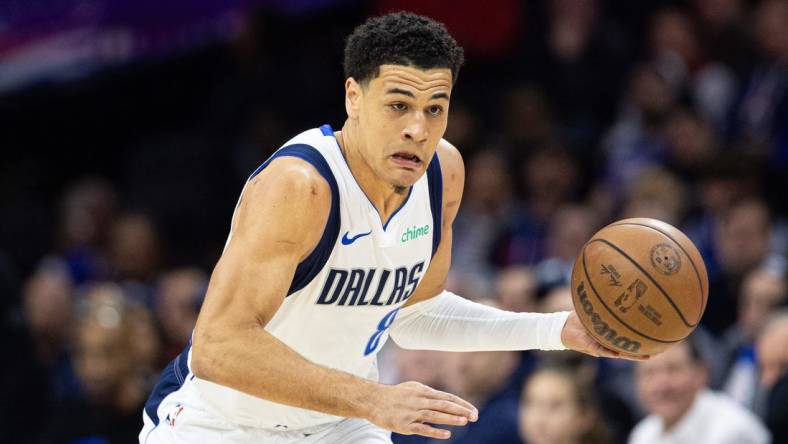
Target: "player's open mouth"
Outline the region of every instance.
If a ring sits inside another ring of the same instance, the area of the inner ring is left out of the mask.
[[[413,168],[417,168],[421,165],[421,161],[419,157],[413,154],[405,152],[397,152],[391,156],[392,160],[397,164],[404,167]]]

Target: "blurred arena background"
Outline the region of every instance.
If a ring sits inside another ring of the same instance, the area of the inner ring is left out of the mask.
[[[480,406],[481,422],[455,432],[454,443],[624,442],[644,414],[669,415],[703,386],[724,392],[770,428],[776,443],[788,443],[788,326],[786,276],[788,185],[788,2],[781,0],[606,1],[602,0],[371,1],[333,0],[4,0],[0,2],[0,298],[3,357],[0,397],[0,443],[134,443],[141,424],[141,408],[159,371],[187,342],[212,268],[223,247],[236,198],[247,175],[281,144],[302,130],[328,122],[338,128],[344,120],[341,61],[344,37],[367,16],[393,10],[410,10],[442,21],[466,50],[468,62],[453,93],[447,138],[463,152],[468,173],[464,201],[455,226],[451,288],[463,295],[516,311],[550,311],[571,308],[568,279],[575,254],[597,228],[620,217],[657,217],[684,230],[704,254],[711,281],[710,301],[701,327],[692,337],[701,357],[684,350],[668,370],[560,353],[447,353],[402,351],[388,344],[379,362],[384,382],[414,379],[458,394]],[[690,382],[649,386],[662,372],[707,368],[708,372],[687,373]],[[395,436],[395,443],[425,443],[425,439]],[[551,373],[544,361],[563,369]]]

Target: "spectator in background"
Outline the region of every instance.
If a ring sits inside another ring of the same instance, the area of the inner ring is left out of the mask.
[[[626,199],[622,213],[622,218],[646,217],[658,219],[675,226],[679,225],[684,214],[686,198],[686,191],[683,185],[675,175],[663,169],[651,169],[643,171],[628,189]]]
[[[609,360],[589,358],[573,351],[543,352],[537,351],[535,354],[540,365],[564,367],[571,369],[578,385],[592,387],[595,392],[600,419],[604,421],[611,437],[608,442],[624,443],[635,422],[636,400],[627,398],[627,389],[633,380],[632,363],[624,360]],[[543,312],[568,311],[574,310],[570,285],[561,285],[551,288],[540,301],[538,311]]]
[[[599,227],[599,219],[594,211],[587,206],[571,204],[566,204],[559,208],[551,218],[546,241],[547,251],[546,257],[538,263],[535,269],[537,275],[540,292],[557,285],[565,285],[570,282],[571,272],[576,258],[583,246],[591,237]]]
[[[146,394],[153,388],[159,377],[162,367],[166,365],[164,358],[164,348],[156,325],[154,313],[145,306],[135,301],[129,301],[127,307],[128,315],[132,327],[130,335],[130,351],[136,358],[135,367],[137,375]]]
[[[110,239],[108,253],[111,272],[114,279],[122,284],[129,296],[147,304],[151,302],[153,280],[161,262],[162,248],[156,227],[152,219],[147,214],[136,212],[128,212],[117,217],[110,231]]]
[[[755,404],[758,385],[758,371],[755,350],[756,334],[771,313],[788,299],[788,290],[784,277],[770,269],[760,267],[748,273],[744,279],[739,294],[737,323],[726,331],[722,339],[725,355],[726,366],[721,388],[744,407],[758,411]]]
[[[73,321],[72,315],[75,297],[73,283],[67,269],[61,267],[55,262],[47,263],[26,281],[23,292],[23,315],[32,339],[34,352],[38,364],[47,376],[48,393],[52,401],[55,402],[76,394],[78,390],[71,365],[71,358],[67,349]]]
[[[460,287],[469,289],[471,294],[487,295],[492,294],[492,269],[490,265],[490,256],[495,240],[500,234],[509,219],[513,210],[513,198],[512,181],[506,161],[501,153],[493,150],[485,150],[474,155],[468,163],[468,171],[463,203],[454,223],[454,242],[452,252],[452,265]]]
[[[668,143],[669,166],[683,179],[693,182],[699,179],[704,166],[710,163],[719,153],[719,145],[717,133],[710,123],[691,108],[683,107],[672,113],[666,128],[666,132]]]
[[[180,268],[163,273],[158,279],[154,304],[156,318],[163,337],[163,364],[171,361],[182,352],[189,341],[207,288],[208,276],[201,270],[194,268]]]
[[[502,101],[503,110],[502,121],[504,134],[502,144],[513,147],[515,151],[512,156],[515,162],[521,162],[526,154],[549,141],[555,134],[556,130],[553,115],[552,106],[545,95],[544,91],[535,85],[523,84],[514,87],[505,92]]]
[[[519,414],[519,429],[521,438],[529,444],[608,444],[612,440],[604,422],[599,416],[599,408],[592,386],[568,368],[547,366],[536,370],[528,379],[522,392]]]
[[[514,265],[503,269],[496,275],[495,282],[496,295],[502,309],[517,312],[535,312],[536,303],[537,279],[531,267]]]
[[[603,129],[604,122],[613,116],[617,86],[623,73],[621,67],[629,50],[627,39],[622,38],[620,27],[614,22],[605,19],[602,2],[595,0],[551,0],[546,2],[546,28],[544,32],[544,47],[540,49],[539,62],[528,67],[529,71],[535,71],[540,84],[555,105],[557,122],[570,150],[581,152],[595,145]]]
[[[712,262],[711,267],[717,273],[710,273],[710,294],[715,295],[710,300],[703,318],[703,324],[715,334],[720,334],[735,322],[737,310],[737,298],[741,281],[745,274],[759,265],[767,265],[769,260],[779,261],[776,256],[770,259],[772,223],[770,212],[764,201],[753,199],[746,199],[735,203],[721,217],[714,233],[714,249],[712,258],[704,258],[707,263]]]
[[[637,363],[637,391],[645,409],[649,415],[636,426],[630,437],[629,444],[673,443],[714,444],[766,444],[770,442],[769,433],[756,416],[739,405],[725,395],[707,390],[708,372],[694,339],[690,337],[646,361]]]
[[[453,99],[451,105],[451,118],[447,123],[447,128],[444,134],[444,139],[452,141],[453,145],[466,147],[468,148],[463,150],[463,154],[471,152],[476,147],[480,146],[480,140],[485,137],[486,133],[478,116],[475,109],[458,99]],[[253,171],[254,167],[247,169]]]
[[[774,444],[788,442],[788,310],[783,309],[772,316],[764,326],[757,338],[757,352],[760,369],[760,384],[762,388],[768,391],[768,395],[765,416],[766,423],[772,433]]]
[[[683,228],[685,232],[698,248],[705,259],[708,273],[711,280],[721,273],[719,266],[714,260],[715,252],[715,233],[722,217],[734,203],[758,194],[758,185],[757,170],[755,166],[749,159],[734,155],[723,155],[715,158],[701,168],[698,179],[694,184],[692,192],[690,196],[694,197],[694,206],[692,215]]]
[[[652,65],[642,64],[634,69],[630,76],[628,89],[624,98],[618,119],[609,130],[602,143],[603,154],[607,157],[605,169],[605,186],[615,202],[619,200],[623,193],[643,170],[664,165],[666,157],[667,141],[665,135],[665,126],[676,104],[677,93],[666,77]]]
[[[387,380],[386,369],[382,365],[380,383],[395,384],[408,381],[416,381],[439,390],[446,390],[447,384],[451,384],[450,380],[453,376],[451,366],[456,360],[455,353],[426,350],[409,350],[400,348],[390,343],[385,345],[378,360],[389,364],[395,368],[394,378]],[[431,444],[439,442],[445,442],[418,435],[402,435],[392,432],[392,441],[396,444]],[[453,430],[453,434],[459,433]]]
[[[113,284],[97,284],[88,289],[80,311],[80,317],[74,329],[74,366],[84,393],[82,399],[71,399],[58,406],[44,435],[44,442],[75,442],[83,440],[112,444],[127,443],[136,443],[141,421],[139,413],[144,403],[148,388],[140,374],[138,350],[133,343],[138,324],[146,318],[132,315],[135,306],[125,296],[120,288]]]
[[[755,37],[761,53],[761,59],[744,86],[743,93],[735,114],[733,124],[733,139],[741,150],[769,160],[771,167],[788,168],[788,3],[782,0],[764,0],[758,4],[754,16]]]
[[[547,237],[549,225],[556,212],[575,197],[579,180],[578,166],[572,156],[558,140],[553,139],[530,153],[520,168],[520,175],[525,193],[524,205],[518,208],[517,216],[512,218],[505,233],[498,241],[491,262],[500,267],[515,264],[533,265],[544,259],[547,252]]]
[[[539,311],[545,313],[559,311],[571,311],[574,309],[573,305],[571,289],[570,285],[560,285],[551,288],[544,296],[539,303]]]
[[[740,76],[746,73],[752,63],[753,45],[746,20],[744,0],[694,0],[693,4],[696,18],[698,22],[699,34],[704,48],[712,59],[722,62]]]
[[[106,278],[108,273],[105,252],[109,232],[114,216],[117,197],[115,191],[108,182],[100,179],[86,178],[76,182],[66,190],[62,199],[57,237],[59,255],[66,264],[72,280],[77,285],[93,280]]]
[[[49,297],[41,297],[41,291],[33,287],[48,287],[52,284],[33,283],[39,279],[48,279],[37,275],[30,277],[27,283],[26,296],[22,297],[18,282],[13,269],[6,257],[0,251],[0,315],[0,342],[5,357],[0,372],[0,442],[22,444],[35,442],[31,432],[37,430],[48,421],[53,400],[56,396],[52,387],[56,385],[55,374],[41,360],[39,353],[41,337],[35,339],[28,319],[37,318],[38,329],[52,321],[40,322],[49,317],[50,312],[40,306],[48,302]],[[34,300],[32,311],[38,314],[30,313],[31,309],[20,310],[20,303],[29,304]],[[52,353],[52,345],[44,344],[45,356]],[[63,341],[59,338],[55,338],[61,350]],[[61,271],[60,276],[68,273]],[[30,293],[38,293],[35,297]]]
[[[723,128],[729,110],[733,102],[736,85],[736,80],[732,71],[726,66],[708,58],[704,48],[700,43],[692,18],[684,11],[674,8],[668,8],[659,12],[653,17],[649,37],[653,61],[658,70],[672,86],[675,91],[686,90],[703,118],[713,123],[717,129]]]
[[[448,363],[449,372],[446,376],[447,389],[478,407],[479,411],[478,421],[459,428],[452,428],[452,443],[472,444],[483,443],[509,443],[518,441],[517,416],[518,401],[524,378],[532,370],[533,360],[529,358],[521,358],[521,352],[513,351],[486,352],[450,353]],[[478,302],[492,306],[498,306],[490,299]],[[524,356],[532,356],[527,351]]]

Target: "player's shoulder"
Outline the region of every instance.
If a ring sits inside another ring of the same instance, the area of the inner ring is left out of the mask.
[[[445,139],[441,139],[436,149],[436,155],[438,156],[444,185],[444,190],[445,200],[449,202],[457,201],[461,198],[465,174],[464,163],[459,150],[452,144]]]
[[[455,146],[445,139],[440,139],[436,149],[436,155],[438,155],[441,166],[442,172],[444,176],[454,174],[464,174],[464,163],[459,150]]]
[[[331,198],[331,188],[326,178],[320,173],[315,165],[299,157],[291,156],[282,156],[274,159],[261,172],[250,179],[244,194],[252,199],[282,200],[290,205],[298,205],[308,207],[322,202],[329,203]],[[318,205],[315,209],[322,209],[326,205]]]

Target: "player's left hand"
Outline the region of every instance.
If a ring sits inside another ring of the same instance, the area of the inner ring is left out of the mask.
[[[574,310],[569,316],[561,332],[561,342],[569,349],[597,357],[618,358],[642,361],[650,358],[646,355],[641,356],[627,355],[609,349],[603,346],[590,335],[580,321]]]

